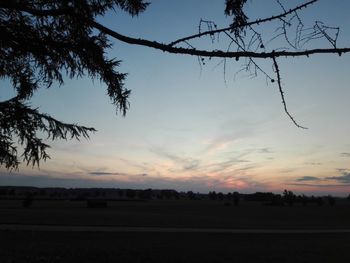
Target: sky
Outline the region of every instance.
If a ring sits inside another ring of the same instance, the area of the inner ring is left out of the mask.
[[[108,52],[108,56],[123,60],[119,70],[128,74],[125,86],[132,90],[130,100],[131,106],[125,117],[117,114],[106,93],[105,84],[87,77],[73,80],[66,78],[64,85],[39,90],[30,101],[32,105],[62,121],[94,127],[98,130],[87,140],[54,141],[49,143],[51,160],[41,163],[40,169],[21,165],[18,171],[9,172],[0,167],[0,185],[8,185],[80,187],[96,187],[172,189],[199,192],[218,191],[227,192],[238,191],[244,193],[260,191],[270,191],[280,193],[285,189],[307,194],[330,194],[344,196],[350,194],[350,145],[349,100],[350,96],[348,66],[350,62],[350,55],[320,55],[307,58],[278,58],[288,109],[297,121],[308,129],[297,128],[284,112],[277,84],[266,81],[265,75],[259,73],[254,79],[245,72],[238,73],[245,61],[226,60],[226,69],[221,59],[204,59],[205,65],[199,65],[197,57],[168,54],[151,48],[130,45],[111,39],[113,46]],[[219,28],[228,26],[232,18],[224,16],[224,1],[200,0],[153,0],[145,12],[133,18],[118,10],[98,19],[101,23],[122,34],[168,43],[181,37],[197,33],[200,19],[215,21]],[[341,0],[331,1],[322,0],[299,13],[306,27],[313,26],[314,21],[324,21],[327,25],[341,27],[337,46],[346,47],[350,41],[350,20],[347,12],[350,8],[350,2]],[[282,8],[273,0],[259,1],[248,1],[246,12],[250,20],[280,13]],[[227,48],[227,39],[222,35],[212,43],[207,37],[190,43],[201,48],[212,49]],[[14,95],[8,80],[2,80],[1,101]],[[268,74],[273,74],[271,60],[256,60]],[[268,40],[277,26],[273,24],[260,28]],[[327,41],[317,40],[308,47],[331,47]],[[289,8],[303,1],[281,1]],[[284,39],[277,39],[266,48],[281,44]]]

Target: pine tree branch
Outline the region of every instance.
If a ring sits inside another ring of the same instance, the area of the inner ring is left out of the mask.
[[[4,165],[8,169],[17,169],[20,162],[17,149],[17,145],[23,145],[23,153],[21,156],[24,162],[33,166],[39,166],[40,161],[51,157],[47,154],[47,148],[50,148],[37,134],[46,134],[48,139],[54,140],[61,139],[65,139],[65,140],[74,138],[78,140],[80,137],[89,138],[89,133],[97,131],[95,129],[74,124],[63,123],[46,114],[41,113],[36,109],[31,108],[27,105],[23,103],[16,97],[0,103],[0,166]]]
[[[29,13],[33,15],[40,16],[55,16],[66,15],[70,13],[72,13],[70,8],[49,9],[35,9],[26,5],[24,4],[26,3],[19,3],[16,1],[8,1],[4,0],[6,1],[0,1],[0,8],[4,8],[8,9],[21,11]]]
[[[189,55],[207,57],[214,58],[212,57],[225,58],[265,58],[282,57],[280,56],[289,57],[309,56],[316,54],[341,54],[350,52],[350,48],[325,48],[311,49],[299,51],[286,51],[264,52],[240,51],[234,52],[218,50],[202,50],[194,48],[173,47],[178,43],[203,36],[231,30],[235,28],[229,27],[215,30],[207,31],[176,40],[168,44],[161,43],[156,41],[152,41],[145,39],[129,37],[121,34],[93,20],[87,21],[90,25],[103,33],[123,42],[130,44],[144,46],[157,49],[168,53]],[[18,4],[13,4],[6,1],[0,4],[1,7],[9,8],[13,8],[33,14],[33,15],[46,16],[66,15],[72,11],[67,9],[42,10],[34,9]],[[260,19],[247,23],[242,26],[249,26],[266,22],[282,18],[290,14],[317,2],[319,0],[312,0],[278,15],[269,17],[270,18]]]

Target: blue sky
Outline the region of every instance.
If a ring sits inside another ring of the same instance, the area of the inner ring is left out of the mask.
[[[145,47],[133,46],[110,39],[114,44],[107,55],[123,60],[119,71],[129,73],[126,85],[132,92],[130,100],[131,107],[125,118],[115,114],[115,109],[108,98],[104,84],[86,77],[76,80],[66,79],[64,86],[38,90],[31,104],[61,120],[94,127],[98,130],[88,141],[62,141],[52,142],[50,152],[52,159],[42,164],[40,169],[21,166],[19,171],[10,173],[1,169],[0,185],[77,186],[148,188],[168,188],[206,192],[210,190],[250,192],[255,191],[271,191],[280,192],[286,188],[299,193],[315,193],[344,195],[350,191],[350,131],[348,103],[350,96],[348,68],[350,56],[323,55],[307,58],[279,59],[288,107],[295,119],[310,129],[304,130],[295,128],[284,112],[277,86],[267,82],[261,74],[254,78],[247,77],[247,73],[234,74],[241,68],[243,61],[228,60],[224,78],[223,63],[216,59],[205,60],[206,64],[200,67],[196,57],[168,54]],[[214,20],[219,27],[226,27],[231,20],[223,15],[224,1],[194,0],[162,1],[152,1],[148,9],[138,17],[132,18],[121,12],[109,13],[99,21],[120,33],[163,42],[170,42],[180,37],[196,33],[200,19]],[[300,13],[306,25],[313,25],[314,20],[321,20],[332,26],[341,26],[338,46],[345,46],[350,42],[349,27],[350,22],[347,12],[350,8],[350,1],[321,1]],[[275,1],[255,1],[248,1],[247,14],[250,19],[280,13],[280,8]],[[213,45],[209,39],[192,42],[202,48],[216,49],[228,46],[223,38]],[[272,74],[271,61],[257,61],[265,70]],[[3,79],[5,88],[1,98],[11,97],[10,85]],[[269,26],[263,30],[268,34],[274,27]],[[295,5],[303,1],[287,1]]]

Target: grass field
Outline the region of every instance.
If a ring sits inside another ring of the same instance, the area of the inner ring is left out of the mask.
[[[302,234],[284,235],[275,234],[271,235],[247,234],[195,234],[175,233],[171,234],[165,233],[108,233],[46,232],[24,232],[10,231],[1,233],[0,248],[0,263],[19,263],[70,262],[156,262],[162,263],[173,262],[259,262],[350,262],[350,235],[335,234],[309,235]]]
[[[350,234],[228,234],[206,233],[140,233],[72,232],[10,231],[0,231],[0,259],[1,263],[90,262],[249,262],[350,262]],[[321,207],[316,206],[272,207],[251,202],[243,203],[239,207],[227,206],[220,202],[200,201],[179,201],[123,202],[110,202],[107,208],[95,209],[87,208],[85,202],[53,201],[35,201],[30,209],[21,208],[19,201],[0,201],[0,223],[77,225],[126,226],[194,227],[199,228],[282,229],[350,229],[350,205],[345,203],[334,207],[325,206]]]
[[[178,201],[121,202],[110,202],[108,208],[86,208],[86,202],[54,201],[35,201],[32,207],[27,209],[22,208],[19,201],[0,201],[0,223],[39,224],[88,225],[135,226],[187,227],[232,228],[304,228],[308,229],[331,228],[350,228],[350,204],[345,203],[334,207],[310,205],[305,207],[300,205],[289,207],[264,206],[259,203],[249,202],[244,202],[237,207],[233,206],[225,206],[223,202],[211,201],[195,201],[182,200]]]

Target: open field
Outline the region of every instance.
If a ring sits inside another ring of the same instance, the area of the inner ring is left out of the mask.
[[[177,262],[259,262],[350,262],[350,234],[330,234],[314,235],[296,234],[290,235],[270,234],[211,234],[199,233],[195,234],[181,233],[124,233],[86,232],[80,233],[74,232],[46,232],[9,231],[1,232],[0,247],[0,263],[34,263],[55,262],[70,263],[82,262],[86,263],[93,262],[155,262],[160,263]]]
[[[0,224],[27,224],[82,225],[127,226],[185,227],[205,228],[264,229],[350,229],[350,204],[344,203],[333,207],[312,205],[304,206],[298,205],[291,207],[264,206],[259,203],[251,202],[243,202],[238,206],[225,206],[221,201],[191,201],[187,200],[173,201],[124,202],[110,202],[107,208],[87,208],[85,201],[34,201],[33,206],[27,209],[21,207],[21,201],[12,201],[2,200],[0,204]]]
[[[6,263],[87,262],[199,262],[343,262],[350,262],[350,233],[212,233],[198,232],[194,233],[178,232],[108,232],[92,231],[88,232],[54,231],[12,231],[0,231],[0,263]],[[114,226],[174,228],[221,229],[271,229],[276,230],[315,229],[350,229],[350,205],[346,203],[332,207],[311,205],[307,206],[282,207],[266,206],[252,202],[242,202],[240,206],[226,206],[220,201],[185,201],[110,202],[107,208],[87,208],[84,201],[34,201],[32,208],[21,208],[20,201],[1,200],[0,205],[0,225],[13,224],[59,225],[72,226]]]

